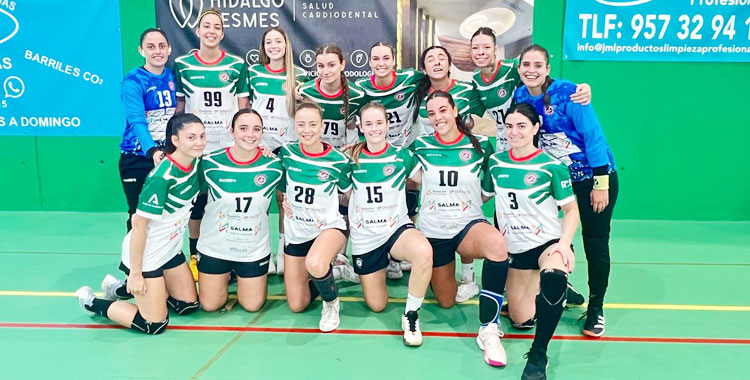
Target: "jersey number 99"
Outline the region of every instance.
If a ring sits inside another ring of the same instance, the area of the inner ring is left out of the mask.
[[[222,105],[222,95],[220,91],[210,92],[211,91],[206,91],[203,96],[204,100],[204,105],[207,107],[221,107]]]

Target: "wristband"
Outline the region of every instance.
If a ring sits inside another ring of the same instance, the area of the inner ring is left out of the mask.
[[[598,190],[608,190],[609,188],[609,175],[599,175],[593,177],[593,189]]]

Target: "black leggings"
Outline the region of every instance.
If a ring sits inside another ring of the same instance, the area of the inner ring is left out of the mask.
[[[128,218],[126,223],[127,231],[131,231],[131,217],[136,211],[138,203],[138,199],[146,178],[150,172],[154,167],[153,160],[149,158],[133,154],[122,153],[119,162],[119,169],[121,181],[128,205]]]
[[[588,266],[589,301],[590,307],[602,307],[605,294],[607,289],[610,270],[610,259],[609,242],[612,216],[618,194],[619,188],[617,173],[610,173],[609,188],[609,205],[600,213],[594,213],[590,200],[590,193],[593,187],[593,179],[588,179],[572,184],[576,196],[581,219],[583,243]]]

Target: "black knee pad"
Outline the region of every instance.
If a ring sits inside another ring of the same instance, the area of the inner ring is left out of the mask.
[[[167,316],[165,320],[160,322],[150,322],[146,321],[138,311],[135,316],[131,324],[130,328],[134,330],[139,331],[151,335],[156,335],[160,334],[165,331],[169,322],[169,317]]]
[[[188,315],[193,313],[198,310],[199,306],[199,301],[191,302],[187,302],[181,301],[169,296],[167,300],[167,305],[179,315]]]
[[[348,206],[339,204],[339,213],[343,216],[348,216]]]
[[[418,214],[418,206],[419,190],[406,190],[406,201],[408,213],[408,216],[412,217]]]
[[[564,302],[566,298],[567,282],[568,277],[567,273],[558,269],[549,268],[541,271],[540,276],[540,286],[541,290],[540,295],[541,301],[543,301],[550,305],[556,305]]]
[[[519,330],[529,330],[533,328],[535,324],[536,320],[536,318],[535,317],[528,320],[520,323],[515,321],[511,318],[509,317],[510,322],[512,327]]]

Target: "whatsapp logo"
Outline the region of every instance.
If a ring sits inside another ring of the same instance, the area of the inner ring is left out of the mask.
[[[14,76],[10,76],[3,81],[3,87],[5,98],[20,98],[23,94],[25,90],[25,86],[23,82],[20,77]]]

